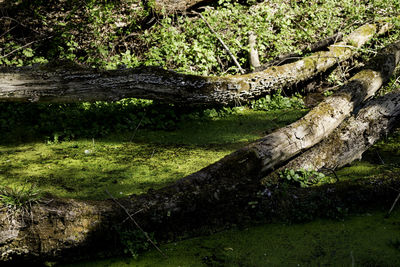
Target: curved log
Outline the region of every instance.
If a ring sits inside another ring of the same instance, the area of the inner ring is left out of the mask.
[[[400,89],[377,99],[369,101],[356,115],[349,118],[328,137],[309,150],[292,160],[276,171],[275,176],[278,171],[285,169],[299,169],[301,168],[314,170],[331,169],[339,168],[357,159],[361,159],[363,153],[382,137],[387,135],[394,126],[400,115]],[[261,180],[264,184],[270,181],[271,175]]]
[[[355,75],[349,83],[319,105],[301,120],[268,135],[262,139],[227,156],[219,161],[160,190],[149,190],[148,194],[136,195],[120,201],[146,231],[155,233],[158,239],[170,239],[177,235],[199,229],[205,225],[222,224],[228,222],[236,222],[243,216],[249,216],[249,201],[262,189],[260,178],[274,167],[305,149],[314,145],[327,135],[366,98],[370,97],[391,74],[400,58],[400,43],[396,43],[376,59],[370,68]],[[111,201],[80,201],[56,199],[53,202],[34,206],[31,214],[17,214],[11,215],[4,211],[0,211],[0,259],[4,262],[32,261],[37,262],[68,257],[80,258],[92,253],[105,252],[115,253],[120,247],[118,240],[118,232],[113,225],[129,228],[125,215],[121,209]],[[387,107],[384,117],[391,116],[399,100],[397,97],[386,97],[380,106]],[[371,114],[379,118],[381,110],[372,108]],[[379,130],[375,126],[372,130]],[[390,124],[384,124],[386,128]]]
[[[148,7],[152,9],[154,13],[168,15],[173,14],[179,12],[183,12],[200,5],[205,5],[218,1],[212,0],[144,0],[144,2],[146,2]]]
[[[52,65],[37,67],[13,68],[0,68],[0,101],[41,102],[77,102],[81,101],[116,100],[128,97],[132,97],[152,99],[170,103],[177,103],[185,105],[202,104],[234,104],[240,102],[246,102],[280,88],[292,86],[302,81],[307,80],[354,55],[360,47],[371,39],[377,31],[378,27],[374,24],[365,24],[346,37],[339,43],[328,47],[329,51],[318,52],[296,62],[284,65],[271,67],[263,71],[244,75],[220,77],[208,77],[180,74],[155,68],[128,69],[107,71],[76,68],[62,68]]]

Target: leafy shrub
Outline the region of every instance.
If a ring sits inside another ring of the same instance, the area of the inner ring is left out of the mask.
[[[324,174],[314,170],[307,170],[302,168],[297,170],[290,169],[286,169],[281,172],[280,173],[280,177],[289,183],[298,186],[303,187],[303,188],[322,183],[330,182],[330,178],[324,175]]]
[[[84,2],[76,0],[66,1],[45,1],[33,0],[31,1],[16,1],[8,11],[8,16],[0,17],[0,65],[26,65],[62,59],[72,60],[84,64],[101,68],[112,69],[122,66],[129,67],[136,67],[140,65],[154,65],[181,72],[208,75],[235,74],[239,71],[214,34],[198,16],[175,15],[152,18],[156,24],[146,23],[146,18],[150,17],[150,12],[141,1],[101,1],[89,0]],[[257,37],[257,47],[262,64],[287,52],[299,52],[305,45],[331,35],[339,30],[347,33],[364,21],[395,15],[400,6],[399,1],[389,0],[355,2],[351,0],[338,1],[334,0],[323,0],[310,6],[309,1],[288,1],[274,0],[261,2],[221,0],[201,13],[230,49],[243,67],[248,67],[248,33],[252,30]],[[394,22],[396,30],[387,39],[398,39],[400,25],[397,18]]]
[[[305,106],[301,96],[298,94],[295,95],[290,97],[286,97],[282,96],[282,94],[280,90],[278,90],[275,94],[271,96],[269,95],[266,96],[257,100],[252,101],[251,104],[251,108],[255,110],[263,110],[267,111],[283,109],[300,109],[305,108]]]
[[[140,253],[141,253],[150,249],[152,244],[151,244],[148,239],[143,232],[137,229],[131,230],[122,230],[118,228],[117,227],[117,231],[119,234],[121,242],[124,247],[124,253],[126,254],[130,254],[133,258],[137,259]],[[152,233],[147,233],[150,239],[154,241],[154,234]]]
[[[162,104],[147,100],[131,98],[113,102],[104,102],[100,101],[92,103],[49,104],[25,103],[0,103],[0,131],[2,136],[1,140],[7,142],[8,139],[23,138],[32,138],[44,136],[48,142],[56,142],[83,137],[88,138],[105,136],[111,133],[118,133],[134,131],[140,127],[140,129],[167,130],[171,130],[179,127],[179,122],[184,120],[203,119],[211,119],[219,117],[224,117],[230,114],[234,114],[239,108],[224,107],[208,109],[181,107],[170,104]]]

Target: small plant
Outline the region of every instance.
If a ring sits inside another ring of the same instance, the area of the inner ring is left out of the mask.
[[[333,93],[333,91],[329,90],[326,91],[322,94],[326,97],[331,96]]]
[[[302,168],[297,170],[289,169],[285,169],[284,171],[280,172],[280,177],[293,184],[297,186],[299,186],[303,188],[307,187],[321,183],[325,183],[330,181],[329,177],[325,176],[323,173],[313,170],[307,170]]]
[[[9,187],[4,187],[0,188],[0,204],[8,210],[11,211],[24,211],[28,212],[31,208],[33,204],[38,202],[41,197],[40,191],[35,185],[27,187],[23,186],[23,187],[19,189],[14,187],[15,188]]]
[[[251,102],[251,108],[255,110],[262,110],[266,111],[286,109],[300,109],[305,108],[305,106],[301,96],[297,94],[293,96],[289,97],[282,96],[282,94],[281,90],[279,90],[272,96],[268,95],[262,98]]]
[[[117,228],[117,230],[119,234],[121,242],[124,247],[124,253],[129,254],[135,259],[137,259],[140,253],[149,249],[152,245],[149,241],[148,239],[143,232],[137,229],[133,230],[123,230],[119,228]],[[147,235],[153,240],[154,240],[154,234],[151,233]]]

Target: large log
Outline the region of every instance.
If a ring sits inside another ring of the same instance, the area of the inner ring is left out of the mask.
[[[152,9],[155,13],[164,15],[168,15],[189,10],[190,9],[197,6],[209,4],[213,2],[218,2],[215,0],[152,0],[146,0],[143,2],[146,2],[148,7]]]
[[[285,169],[292,169],[296,170],[301,168],[312,170],[333,170],[341,167],[357,159],[361,159],[363,153],[383,136],[387,136],[400,115],[400,91],[398,90],[381,97],[370,101],[355,115],[349,118],[325,139],[309,150],[300,155],[286,164],[274,172],[275,176],[269,175],[261,181],[265,184],[270,182],[272,177],[276,179],[278,172]]]
[[[329,51],[321,51],[296,62],[280,66],[269,67],[264,71],[243,75],[220,77],[206,77],[180,74],[155,68],[126,69],[109,71],[57,66],[52,65],[37,67],[13,68],[0,67],[0,101],[41,102],[76,102],[81,101],[116,100],[128,97],[133,97],[159,100],[170,103],[177,103],[185,105],[196,104],[234,104],[240,102],[245,102],[284,87],[289,87],[313,77],[319,73],[323,72],[340,62],[347,60],[356,53],[358,49],[372,38],[379,28],[374,24],[366,24],[344,38],[342,42],[329,46]]]
[[[134,215],[138,223],[148,232],[154,232],[159,239],[165,239],[209,225],[238,221],[241,217],[249,215],[248,202],[261,188],[260,178],[274,167],[302,151],[314,145],[331,132],[347,116],[365,99],[371,96],[391,74],[399,60],[400,43],[397,43],[376,58],[370,69],[364,70],[357,74],[337,92],[319,105],[301,120],[268,135],[262,139],[227,156],[219,161],[160,190],[151,190],[146,194],[119,200],[129,213]],[[34,205],[30,214],[10,214],[4,211],[0,212],[0,253],[2,261],[14,263],[20,261],[38,262],[70,257],[79,257],[96,252],[118,252],[118,231],[112,227],[119,224],[124,228],[129,221],[121,208],[111,201],[80,201],[64,199],[56,199],[48,204]],[[369,109],[368,113],[379,121],[398,112],[398,95],[387,97],[378,105],[372,103],[373,107],[380,106],[389,112],[383,112],[379,109]],[[389,120],[384,126],[389,128],[393,120]],[[379,130],[375,126],[372,130]]]

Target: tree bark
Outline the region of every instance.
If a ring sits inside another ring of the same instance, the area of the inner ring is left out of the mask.
[[[300,168],[313,170],[334,169],[339,168],[357,159],[361,159],[363,153],[382,137],[387,135],[393,127],[400,114],[400,91],[398,90],[381,97],[370,101],[355,115],[349,118],[325,139],[309,150],[300,155],[277,170],[274,174],[276,180],[279,171],[286,169],[300,169]],[[273,175],[270,175],[262,180],[264,184],[268,183]]]
[[[212,0],[157,0],[153,1],[149,0],[144,0],[147,4],[155,13],[160,14],[168,15],[180,12],[184,12],[194,7],[202,5],[206,5],[218,1]]]
[[[146,98],[185,105],[206,104],[216,104],[231,105],[251,100],[281,88],[289,87],[313,77],[340,62],[347,60],[356,53],[359,48],[373,37],[378,27],[374,24],[367,24],[362,26],[349,35],[341,42],[329,47],[329,51],[318,52],[301,60],[286,65],[270,67],[263,71],[242,75],[219,77],[208,77],[180,74],[155,68],[146,68],[105,71],[64,66],[65,67],[50,65],[38,67],[12,68],[0,68],[0,101],[39,102],[77,102],[82,101],[117,100],[128,97]]]
[[[369,68],[358,73],[342,88],[311,111],[301,120],[268,135],[260,140],[225,157],[219,161],[160,190],[149,190],[148,194],[136,195],[119,201],[147,232],[154,232],[158,240],[169,240],[187,233],[199,232],[206,225],[216,225],[220,227],[226,223],[239,222],[244,218],[255,215],[250,203],[254,203],[255,198],[263,204],[257,210],[263,214],[277,214],[281,204],[268,198],[263,198],[263,187],[259,180],[278,166],[302,151],[313,146],[330,133],[352,112],[357,109],[364,100],[372,96],[385,80],[389,78],[400,58],[400,42],[393,45],[370,63]],[[120,230],[112,226],[120,225],[121,229],[129,229],[129,222],[121,208],[111,201],[80,201],[64,199],[54,199],[51,203],[34,205],[30,214],[7,213],[4,208],[0,213],[0,250],[1,260],[5,263],[13,263],[23,261],[37,262],[70,258],[79,258],[99,252],[117,253],[121,247],[118,236]],[[328,158],[330,164],[349,162],[357,156],[383,132],[392,126],[399,111],[400,94],[396,93],[372,102],[358,112],[358,116],[347,123],[349,134],[345,138],[337,138],[334,145],[345,148],[350,144],[360,145],[360,150],[342,149],[347,157]],[[358,200],[362,203],[388,191],[382,184],[375,185],[379,188],[372,193],[365,190]],[[354,189],[354,185],[347,186],[338,185],[345,196],[348,188]],[[367,139],[358,140],[365,133],[365,129],[369,129]],[[323,189],[309,189],[311,193]],[[391,184],[399,184],[398,180],[394,179]],[[324,188],[337,187],[333,185],[329,185]],[[303,195],[308,193],[302,191],[298,191]],[[283,202],[295,201],[290,199]]]

